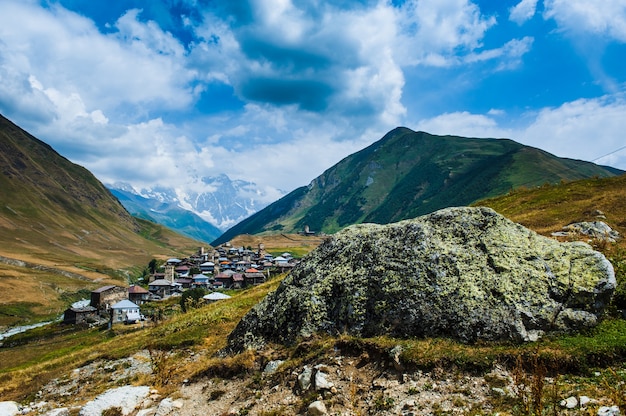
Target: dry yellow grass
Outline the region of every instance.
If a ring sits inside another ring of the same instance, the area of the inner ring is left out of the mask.
[[[307,236],[296,234],[253,235],[246,234],[240,235],[231,240],[231,245],[238,247],[251,247],[256,250],[262,242],[266,251],[272,253],[276,253],[284,251],[290,251],[292,255],[299,256],[306,254],[316,248],[327,237],[321,236]]]

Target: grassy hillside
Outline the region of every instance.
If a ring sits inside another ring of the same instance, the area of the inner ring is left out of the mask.
[[[539,187],[524,187],[514,190],[504,196],[478,201],[473,205],[489,206],[505,216],[542,234],[547,235],[573,222],[603,220],[626,237],[626,174],[610,178],[594,178],[551,185],[546,184]],[[618,242],[618,246],[623,246],[626,242],[623,238]],[[600,210],[605,218],[598,218]]]
[[[71,162],[60,155],[49,146],[0,116],[0,227],[0,289],[3,293],[0,302],[0,327],[56,317],[75,299],[84,296],[84,292],[106,284],[127,284],[128,278],[141,272],[151,259],[187,255],[196,251],[201,243],[174,233],[162,227],[132,217],[112,194],[86,169]]]
[[[300,188],[233,227],[212,243],[219,244],[239,234],[267,234],[279,232],[290,233],[301,231],[307,225],[311,230],[332,233],[351,224],[364,222],[389,223],[429,213],[444,207],[466,205],[483,198],[501,195],[521,186],[535,186],[596,176],[601,177],[614,176],[622,171],[581,161],[559,158],[546,152],[505,139],[484,139],[449,136],[437,136],[422,132],[414,132],[406,128],[397,128],[372,145],[344,159],[318,177],[307,187]]]
[[[215,353],[225,346],[226,337],[247,311],[280,283],[281,275],[264,284],[244,291],[232,292],[233,298],[182,313],[173,305],[160,304],[163,309],[171,310],[166,320],[154,326],[137,327],[117,326],[113,330],[95,329],[80,331],[60,326],[41,328],[12,338],[10,347],[0,348],[0,397],[28,402],[51,379],[65,377],[78,367],[101,359],[112,360],[132,355],[142,350],[149,349],[153,375],[136,375],[124,382],[156,386],[163,395],[173,394],[185,379],[195,381],[208,380],[207,396],[219,388],[228,389],[228,380],[237,379],[258,393],[284,382],[304,365],[334,360],[333,354],[340,354],[346,362],[373,363],[379,376],[381,371],[393,372],[388,363],[391,352],[400,345],[402,353],[399,358],[405,371],[420,369],[424,375],[438,374],[441,380],[461,380],[468,374],[486,375],[496,364],[511,371],[519,388],[511,398],[494,394],[489,397],[494,414],[533,415],[532,406],[545,406],[544,414],[565,414],[558,402],[571,394],[613,398],[613,404],[626,405],[624,363],[626,359],[626,320],[611,317],[590,333],[544,339],[526,345],[494,344],[464,345],[443,339],[401,340],[382,337],[371,339],[313,337],[291,349],[275,345],[260,353],[249,351],[233,357],[219,357]],[[598,210],[603,211],[607,223],[622,234],[626,233],[626,175],[614,178],[594,179],[516,190],[502,197],[480,201],[478,205],[490,206],[510,218],[547,235],[574,221],[597,219]],[[289,235],[266,237],[243,235],[233,240],[234,245],[254,246],[263,243],[268,251],[286,251],[317,242],[306,237]],[[623,239],[614,244],[595,243],[596,247],[611,257],[621,283],[626,277],[626,255],[626,243]],[[84,402],[116,384],[105,375],[96,374],[89,384],[84,385],[77,403]],[[272,359],[287,360],[274,378],[261,375],[263,364]],[[495,388],[503,380],[491,379]],[[550,377],[550,383],[542,384],[546,375]],[[247,397],[256,393],[246,390]],[[530,390],[521,389],[524,382]],[[308,396],[303,396],[304,407]]]

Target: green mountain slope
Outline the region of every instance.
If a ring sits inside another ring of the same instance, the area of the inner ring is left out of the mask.
[[[312,181],[308,187],[301,187],[233,227],[212,243],[216,245],[228,241],[237,235],[276,232],[288,233],[301,231],[307,226],[313,231],[332,233],[351,224],[365,222],[388,223],[425,214],[444,207],[466,205],[483,198],[501,195],[521,186],[529,187],[596,176],[603,177],[613,176],[623,171],[582,161],[560,158],[538,149],[526,146],[507,139],[486,139],[451,136],[437,136],[400,127],[391,131],[380,140],[364,149],[347,157]]]
[[[0,304],[0,327],[62,312],[83,288],[89,290],[105,284],[125,285],[134,273],[139,273],[152,258],[186,255],[195,251],[202,244],[155,224],[132,217],[119,202],[88,170],[69,161],[49,146],[0,115],[0,277],[0,290],[3,294]]]

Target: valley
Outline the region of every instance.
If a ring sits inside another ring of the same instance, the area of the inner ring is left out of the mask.
[[[465,343],[442,337],[411,338],[313,334],[292,345],[272,343],[259,350],[246,350],[237,354],[224,354],[229,336],[247,313],[281,285],[288,274],[273,275],[269,281],[229,293],[232,297],[182,312],[177,296],[148,305],[162,312],[162,321],[86,328],[51,323],[7,338],[0,349],[0,401],[14,401],[23,414],[45,414],[63,409],[75,416],[101,395],[121,387],[139,387],[148,393],[127,414],[156,414],[283,415],[310,414],[323,404],[328,414],[509,414],[513,415],[599,413],[624,406],[626,325],[620,311],[626,308],[626,246],[623,237],[611,242],[582,235],[553,238],[568,241],[583,240],[605,255],[615,269],[616,285],[614,296],[599,326],[576,334],[548,336],[530,344],[491,341]],[[32,170],[14,170],[9,158],[4,158],[3,199],[0,209],[0,285],[4,295],[0,303],[0,324],[6,327],[49,320],[92,290],[107,284],[125,286],[137,282],[153,259],[183,258],[206,245],[146,220],[130,216],[97,180],[18,128],[7,124],[4,134],[6,154],[15,154],[32,165]],[[488,206],[513,221],[548,237],[577,221],[603,221],[621,236],[626,235],[625,175],[607,177],[559,181],[507,190],[501,196],[473,201],[474,206]],[[288,251],[302,258],[333,236],[312,225],[310,235],[302,235],[298,225],[293,233],[269,230],[234,235],[227,241],[234,247],[259,247],[276,254]],[[309,390],[300,384],[309,371],[316,371],[330,383]],[[249,217],[255,224],[267,214],[285,212],[287,198],[269,206],[263,215]],[[37,152],[43,152],[57,170],[48,173]],[[37,151],[32,154],[22,146],[26,142]],[[55,180],[42,185],[42,175]],[[288,220],[296,225],[298,215]]]

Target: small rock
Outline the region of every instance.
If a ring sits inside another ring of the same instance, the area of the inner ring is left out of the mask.
[[[268,362],[264,369],[263,373],[266,374],[271,374],[275,373],[280,365],[284,363],[284,361],[282,360],[276,360]]]
[[[180,409],[184,406],[184,402],[180,399],[176,400],[172,400],[171,398],[167,398],[162,400],[158,407],[156,411],[156,416],[165,416],[170,414],[176,409]]]
[[[45,413],[45,416],[69,416],[70,414],[69,409],[67,408],[58,408],[49,411]]]
[[[13,416],[14,416],[18,414],[20,410],[19,409],[18,403],[17,403],[13,401],[3,401],[5,402],[0,402],[0,415]]]
[[[149,408],[147,409],[143,409],[137,412],[138,413],[134,416],[155,416],[156,412],[156,409],[154,408]]]
[[[327,415],[327,410],[325,404],[321,401],[318,400],[311,403],[308,407],[308,415],[313,416],[320,416]]]
[[[327,375],[323,372],[321,371],[317,371],[315,375],[315,388],[317,391],[324,390],[329,390],[335,385],[327,379]]]
[[[613,406],[609,407],[607,406],[603,406],[598,409],[597,415],[600,416],[617,416],[621,414],[618,406]]]
[[[302,373],[298,376],[298,383],[301,390],[304,391],[308,390],[311,385],[312,371],[311,367],[305,366]]]
[[[124,414],[128,414],[135,410],[146,397],[149,393],[149,388],[146,386],[125,386],[107,391],[85,405],[80,411],[79,416],[100,416],[105,410],[113,408],[120,408]]]
[[[504,396],[506,395],[506,391],[505,393],[504,389],[498,387],[494,387],[490,390],[493,390],[491,391],[498,394],[499,395]]]
[[[402,346],[398,345],[391,349],[390,354],[394,368],[398,371],[403,371],[405,366],[401,363],[400,356],[402,352]]]
[[[410,399],[406,401],[403,407],[403,409],[407,410],[411,410],[415,408],[416,404],[415,400],[411,399]]]
[[[580,396],[579,399],[579,403],[580,407],[584,407],[588,404],[592,402],[592,398],[591,400],[588,396]]]
[[[561,401],[560,404],[561,406],[566,408],[568,409],[572,409],[578,406],[578,401],[576,397],[571,396],[566,399]]]

